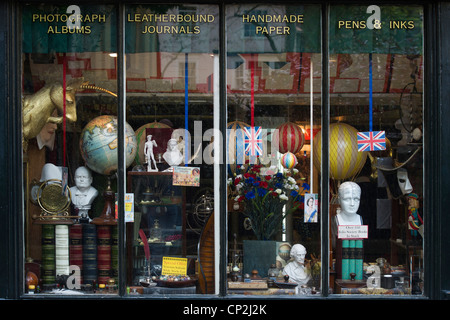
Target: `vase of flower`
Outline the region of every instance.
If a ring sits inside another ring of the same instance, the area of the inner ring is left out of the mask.
[[[235,177],[229,179],[229,183],[233,191],[235,196],[234,200],[243,206],[243,214],[249,218],[252,230],[258,240],[271,240],[276,233],[281,229],[282,221],[302,204],[301,187],[304,190],[309,190],[309,186],[304,182],[300,188],[295,178],[298,173],[298,170],[285,169],[281,171],[274,170],[266,170],[260,165],[251,165],[247,164],[241,166],[237,169]]]

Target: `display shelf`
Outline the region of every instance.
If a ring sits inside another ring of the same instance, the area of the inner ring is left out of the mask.
[[[160,266],[164,256],[186,257],[186,220],[185,191],[184,187],[172,185],[173,172],[162,172],[130,171],[127,175],[127,193],[134,193],[134,207],[135,213],[134,222],[127,223],[127,280],[130,285],[138,283],[137,279],[144,268],[146,261],[143,242],[139,235],[139,230],[143,229],[150,251],[150,260],[151,266]]]

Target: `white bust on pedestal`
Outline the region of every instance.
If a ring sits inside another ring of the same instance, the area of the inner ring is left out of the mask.
[[[88,215],[88,212],[91,208],[91,206],[98,194],[98,192],[95,188],[91,186],[93,179],[91,173],[89,169],[81,165],[75,172],[75,182],[76,186],[71,187],[71,200],[77,210],[78,208],[78,215],[83,218],[88,218],[91,220]]]
[[[310,279],[310,275],[308,274],[304,264],[306,253],[306,249],[303,245],[299,244],[295,244],[291,249],[290,254],[294,260],[288,263],[284,268],[282,274],[284,275],[288,275],[290,281],[297,283],[299,287],[303,285],[307,285],[307,284]]]

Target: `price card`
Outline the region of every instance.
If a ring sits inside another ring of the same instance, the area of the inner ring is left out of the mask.
[[[338,228],[338,238],[341,239],[367,239],[368,237],[368,226],[366,225],[339,225]]]
[[[163,257],[162,268],[162,270],[161,274],[164,275],[181,275],[185,276],[187,273],[187,258],[169,257]]]

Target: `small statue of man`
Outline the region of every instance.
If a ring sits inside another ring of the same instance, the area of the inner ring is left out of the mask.
[[[157,165],[154,156],[153,148],[157,146],[156,141],[152,139],[152,135],[148,135],[147,137],[147,141],[144,146],[144,152],[148,166],[147,169],[148,172],[154,171],[158,171]],[[152,167],[152,162],[155,168],[153,170]]]

